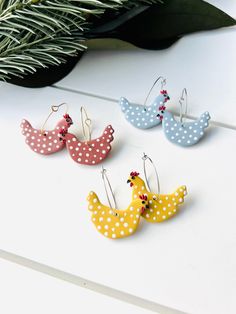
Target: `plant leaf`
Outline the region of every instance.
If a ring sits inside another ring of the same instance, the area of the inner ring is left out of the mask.
[[[145,10],[139,14],[127,20],[121,25],[111,30],[111,26],[109,32],[97,34],[97,38],[110,37],[127,41],[139,47],[149,49],[160,49],[168,47],[185,34],[187,34],[199,31],[216,29],[218,28],[235,25],[236,23],[234,19],[222,11],[210,4],[201,0],[196,0],[192,1],[186,0],[165,0],[163,4],[157,4],[150,6]]]
[[[77,56],[72,57],[70,56],[66,56],[66,62],[62,63],[58,66],[52,65],[54,64],[48,65],[47,65],[46,69],[42,67],[36,69],[38,71],[30,75],[28,70],[28,75],[24,76],[24,79],[20,79],[18,78],[23,76],[21,75],[16,75],[15,71],[12,73],[10,73],[9,82],[13,84],[22,86],[27,87],[35,88],[48,86],[53,84],[60,80],[70,73],[70,72],[81,58],[83,54],[83,52],[82,51],[77,53]],[[0,72],[5,70],[0,68]],[[9,73],[9,70],[6,72]]]

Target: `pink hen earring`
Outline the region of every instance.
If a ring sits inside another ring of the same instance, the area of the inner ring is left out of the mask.
[[[47,118],[40,129],[33,128],[31,124],[26,119],[22,120],[21,126],[22,130],[22,134],[26,137],[25,143],[35,152],[44,155],[49,155],[57,152],[61,150],[65,147],[65,142],[64,138],[67,133],[69,128],[73,123],[72,119],[67,112],[68,110],[68,106],[65,102],[61,104],[56,106],[51,106],[51,111]],[[46,124],[51,116],[59,110],[64,104],[66,107],[66,111],[61,120],[60,119],[55,128],[55,129],[46,131],[45,128]]]
[[[92,126],[92,120],[88,116],[86,110],[81,106],[81,120],[83,131],[85,141],[83,142],[79,141],[74,135],[69,133],[65,134],[64,139],[66,143],[67,149],[72,159],[76,162],[80,164],[89,165],[94,165],[100,163],[107,157],[111,150],[111,143],[114,139],[113,136],[114,130],[110,124],[105,129],[102,135],[98,138],[91,140]]]

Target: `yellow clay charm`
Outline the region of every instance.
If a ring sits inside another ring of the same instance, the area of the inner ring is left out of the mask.
[[[99,232],[103,235],[111,239],[122,238],[132,235],[137,229],[140,221],[140,217],[145,210],[148,204],[147,196],[143,195],[139,195],[135,200],[133,200],[126,210],[121,210],[113,209],[100,203],[98,196],[94,192],[90,192],[89,197],[88,195],[87,199],[89,203],[88,209],[93,213],[91,219],[94,224]]]
[[[149,208],[146,208],[142,215],[148,222],[157,223],[162,222],[171,218],[178,213],[179,209],[178,206],[184,202],[184,198],[187,194],[186,186],[182,186],[177,189],[173,194],[165,195],[159,195],[148,191],[144,182],[139,176],[139,173],[135,172],[131,172],[130,176],[127,182],[132,188],[132,198],[134,202],[140,195],[146,195],[149,203]]]

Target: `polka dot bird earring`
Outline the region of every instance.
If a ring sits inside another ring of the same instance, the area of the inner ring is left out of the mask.
[[[105,158],[106,159],[111,150],[111,143],[114,139],[113,136],[114,130],[110,124],[105,129],[102,135],[98,138],[91,140],[92,126],[92,121],[88,116],[86,110],[81,106],[81,118],[83,133],[85,140],[84,142],[81,142],[75,135],[68,133],[65,134],[64,139],[65,140],[67,149],[72,159],[77,163],[87,165],[95,165],[102,162]]]
[[[25,142],[33,151],[39,154],[45,155],[49,155],[57,152],[61,150],[65,147],[65,142],[63,138],[68,131],[73,122],[68,113],[67,114],[68,108],[67,104],[63,103],[56,106],[51,106],[51,111],[49,115],[45,121],[41,129],[37,129],[33,128],[31,124],[27,120],[23,119],[21,125],[22,133],[26,138]],[[61,120],[60,119],[56,126],[53,130],[45,130],[45,126],[52,114],[58,112],[59,108],[65,105],[66,107],[66,111]]]
[[[171,112],[165,110],[165,109],[158,112],[157,117],[163,119],[162,127],[166,136],[169,141],[180,146],[186,147],[191,146],[199,142],[204,135],[204,131],[209,125],[210,116],[208,112],[203,113],[197,121],[191,122],[184,122],[184,115],[186,118],[187,110],[187,104],[188,106],[187,97],[187,92],[186,88],[184,88],[181,96],[179,101],[180,109],[180,121],[176,121],[176,120]],[[185,102],[185,111],[183,114],[183,108]]]
[[[180,186],[174,193],[170,194],[160,194],[160,183],[158,174],[154,163],[151,158],[144,153],[143,158],[142,156],[144,173],[146,184],[144,180],[140,177],[138,172],[131,172],[127,182],[132,188],[132,200],[136,200],[142,195],[147,195],[148,205],[142,214],[142,216],[146,221],[154,223],[159,223],[167,220],[171,218],[176,215],[179,211],[179,206],[184,202],[184,198],[187,194],[186,186]],[[147,177],[146,164],[149,161],[153,167],[156,179],[157,188],[155,193],[151,188]]]
[[[157,116],[157,112],[165,110],[165,105],[170,98],[167,91],[163,89],[166,83],[166,79],[160,76],[154,83],[149,92],[147,96],[143,105],[139,105],[131,103],[125,98],[123,96],[120,100],[119,103],[127,121],[137,128],[142,129],[149,129],[154,127],[160,124],[162,120],[161,116]],[[158,82],[161,82],[161,90],[159,95],[155,99],[150,106],[147,106],[147,102],[150,96],[153,89]]]
[[[112,239],[123,238],[127,237],[135,233],[139,225],[141,215],[145,210],[148,204],[147,196],[141,195],[136,199],[131,201],[128,207],[124,210],[120,210],[116,209],[117,207],[115,197],[113,192],[109,181],[105,169],[102,169],[102,177],[109,206],[103,205],[100,201],[98,197],[95,192],[90,192],[87,198],[88,204],[88,209],[91,211],[92,215],[91,219],[96,228],[98,232],[107,237]],[[113,207],[109,197],[108,188],[112,196],[113,202]]]

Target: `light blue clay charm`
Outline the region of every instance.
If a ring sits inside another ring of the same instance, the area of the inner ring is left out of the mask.
[[[153,103],[149,106],[141,105],[134,104],[129,102],[126,98],[122,97],[119,102],[119,104],[121,107],[122,111],[125,115],[126,120],[131,123],[134,127],[141,129],[147,129],[152,128],[160,124],[161,123],[161,119],[157,116],[158,111],[165,107],[164,104],[170,99],[168,94],[166,90],[162,90],[159,96],[157,96]]]
[[[180,121],[176,121],[172,113],[166,111],[162,111],[157,114],[157,117],[163,120],[162,125],[165,134],[168,140],[180,146],[186,147],[191,146],[199,142],[204,135],[204,131],[209,125],[210,116],[208,112],[203,113],[197,121],[191,122],[183,122],[182,106],[182,102],[184,99],[182,94],[180,101],[181,110],[180,117]],[[185,88],[183,92],[186,93],[187,98],[187,92]],[[186,103],[186,110],[185,115],[187,111],[187,101]]]
[[[172,113],[171,113],[167,111],[163,114],[163,120],[162,124],[164,132],[168,140],[178,145],[183,146],[191,146],[195,144],[200,141],[204,134],[204,131],[209,125],[210,116],[208,112],[203,113],[200,117],[196,122],[187,122],[183,123],[176,121]]]
[[[140,105],[131,103],[125,98],[123,97],[119,100],[119,104],[121,107],[122,111],[125,115],[126,120],[131,123],[135,127],[141,129],[147,129],[155,127],[161,123],[161,119],[157,116],[158,110],[162,110],[165,106],[164,104],[170,99],[167,91],[163,89],[166,83],[166,79],[161,76],[156,79],[149,92],[145,100],[144,105]],[[158,95],[150,106],[146,106],[148,100],[154,87],[155,87],[157,83],[161,83],[161,90],[159,96]]]

